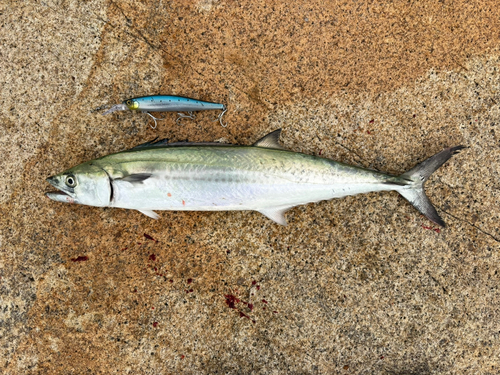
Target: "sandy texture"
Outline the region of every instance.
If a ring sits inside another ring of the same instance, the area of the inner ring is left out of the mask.
[[[152,374],[182,373],[432,374],[500,374],[500,223],[500,105],[500,9],[496,1],[394,1],[381,6],[371,2],[279,1],[50,1],[1,2],[0,7],[0,181],[0,372],[7,374],[109,373]],[[157,222],[135,211],[58,204],[43,197],[50,188],[45,178],[79,163],[159,137],[174,140],[211,141],[220,139],[246,145],[281,126],[283,144],[289,149],[398,174],[444,148],[460,144],[468,146],[431,177],[426,190],[448,226],[438,229],[396,193],[369,194],[294,208],[286,214],[289,226],[282,228],[256,212],[211,213],[163,212]],[[187,96],[228,104],[227,129],[212,121],[217,112],[200,113],[195,120],[175,125],[175,114],[166,114],[155,131],[148,116],[123,111],[106,117],[93,109],[131,97],[157,93]]]

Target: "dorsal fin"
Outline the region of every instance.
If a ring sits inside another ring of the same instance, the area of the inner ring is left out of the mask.
[[[281,129],[277,129],[263,137],[254,143],[253,146],[258,147],[276,149],[282,150],[284,149],[279,143],[279,139],[281,131]]]

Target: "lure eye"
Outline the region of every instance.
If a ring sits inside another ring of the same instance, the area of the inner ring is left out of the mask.
[[[72,175],[68,175],[66,178],[65,182],[68,187],[74,188],[77,184],[76,178]]]
[[[133,103],[132,102],[131,100],[127,100],[126,103],[127,106],[129,106]]]

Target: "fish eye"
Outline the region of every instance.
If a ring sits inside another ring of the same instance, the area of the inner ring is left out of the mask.
[[[68,187],[74,188],[77,184],[76,178],[72,175],[68,175],[66,178],[65,182]]]

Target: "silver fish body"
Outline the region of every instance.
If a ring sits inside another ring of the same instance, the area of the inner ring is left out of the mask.
[[[440,164],[423,177],[410,174],[395,176],[344,164],[327,159],[284,150],[278,145],[279,130],[261,139],[252,146],[239,146],[215,144],[166,144],[162,142],[142,145],[130,150],[106,156],[77,166],[47,180],[64,193],[47,193],[48,197],[58,201],[138,210],[157,219],[156,210],[222,211],[231,210],[252,210],[260,212],[280,224],[286,224],[284,213],[290,208],[298,205],[368,192],[396,190],[408,199],[423,213],[438,224],[444,224],[424,194],[422,186],[425,179],[459,148],[445,150],[439,160]]]

